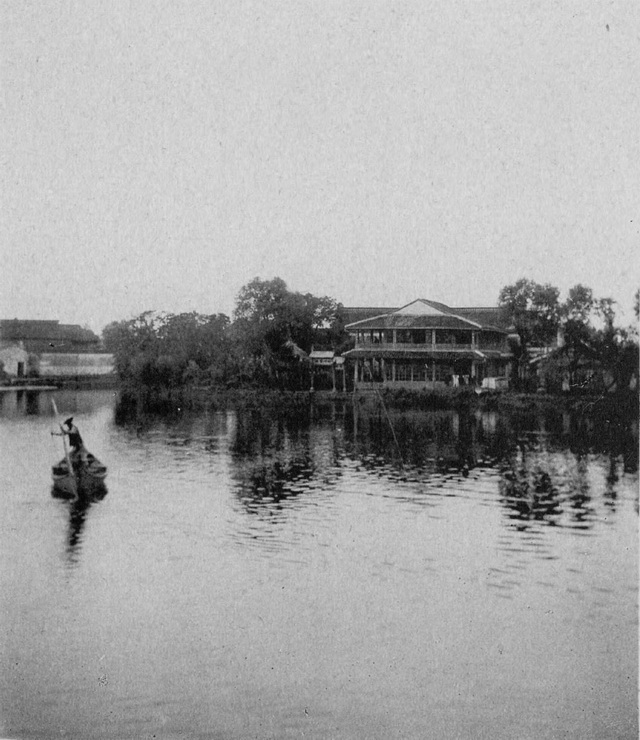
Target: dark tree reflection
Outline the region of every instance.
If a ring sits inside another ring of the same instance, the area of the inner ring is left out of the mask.
[[[500,491],[501,499],[507,510],[508,517],[521,523],[521,528],[525,528],[524,523],[531,521],[543,521],[551,525],[555,524],[562,511],[561,497],[548,472],[537,465],[530,467],[524,445],[519,445],[519,455],[514,456],[510,462],[502,465],[501,470]]]
[[[236,482],[236,494],[246,510],[255,514],[266,508],[283,510],[284,504],[313,491],[330,487],[339,475],[344,449],[341,443],[344,412],[336,413],[335,407],[329,414],[324,408],[315,408],[311,411],[295,412],[284,410],[280,413],[256,409],[237,411],[235,429],[231,443],[232,475]]]

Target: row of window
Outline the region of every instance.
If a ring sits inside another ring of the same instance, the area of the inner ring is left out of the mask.
[[[437,381],[447,381],[453,373],[453,367],[442,363],[436,363],[434,369],[431,364],[427,364],[416,362],[396,362],[395,377],[397,381],[407,381],[420,382],[436,380]]]
[[[395,330],[396,337],[395,342],[401,344],[409,344],[424,345],[433,343],[432,331],[435,331],[435,344],[456,344],[471,345],[473,341],[473,332],[462,330],[399,330]],[[369,330],[357,332],[357,344],[374,344],[385,343],[390,344],[394,342],[393,330]]]
[[[405,361],[395,360],[395,380],[419,382],[432,381],[449,381],[455,371],[452,365],[444,363],[435,363],[435,367],[430,363],[415,361]],[[389,360],[384,367],[380,361],[376,360],[364,361],[361,370],[361,379],[366,381],[370,380],[379,381],[392,379],[392,364]]]

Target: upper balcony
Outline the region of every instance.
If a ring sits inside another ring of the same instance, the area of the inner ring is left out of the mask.
[[[476,350],[481,352],[484,350],[507,352],[508,348],[507,342],[478,344],[472,343],[438,343],[417,343],[374,341],[356,341],[355,348],[382,352],[395,351],[419,351],[440,352],[463,351],[472,351]]]

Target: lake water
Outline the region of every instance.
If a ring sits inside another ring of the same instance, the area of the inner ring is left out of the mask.
[[[62,456],[48,394],[0,394],[0,479],[4,504],[1,526],[0,735],[4,738],[168,738],[406,738],[577,739],[636,738],[638,734],[638,429],[604,429],[562,413],[505,416],[492,412],[391,412],[372,404],[317,404],[298,413],[219,410],[177,413],[163,417],[116,414],[113,392],[57,392],[59,411],[74,417],[88,447],[109,467],[108,493],[102,500],[78,505],[51,495],[50,466]]]

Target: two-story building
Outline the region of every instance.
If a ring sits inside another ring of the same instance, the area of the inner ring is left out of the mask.
[[[508,376],[511,356],[509,350],[507,320],[499,308],[452,308],[435,301],[419,299],[401,308],[347,324],[346,329],[355,339],[355,347],[344,354],[353,364],[354,387],[359,388],[382,385],[395,387],[424,388],[469,384],[496,387]]]

